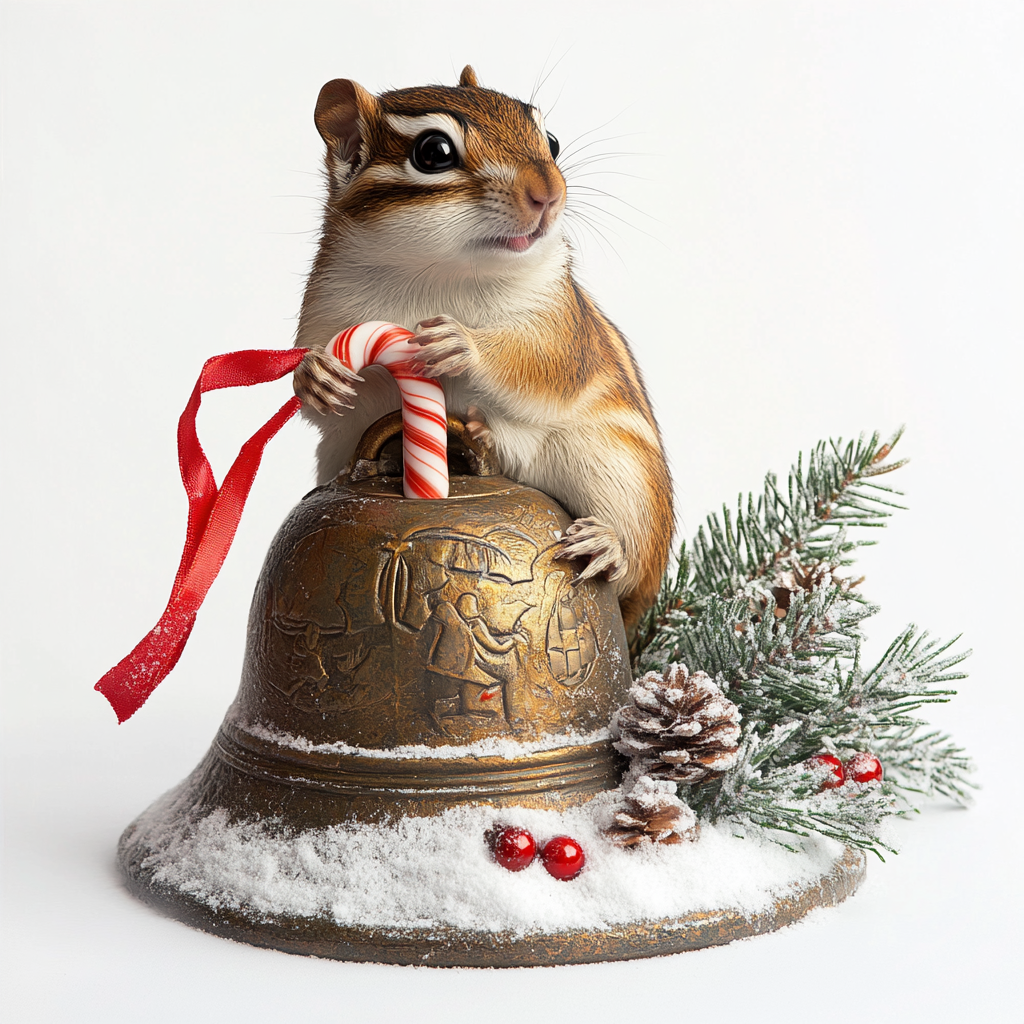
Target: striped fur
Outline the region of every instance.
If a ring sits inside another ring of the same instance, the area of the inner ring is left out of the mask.
[[[611,577],[630,627],[653,598],[666,565],[673,526],[671,486],[657,426],[637,367],[625,339],[572,278],[570,249],[561,229],[566,186],[550,152],[539,110],[479,85],[468,67],[456,87],[426,86],[372,96],[356,84],[342,79],[325,85],[317,105],[315,122],[327,145],[328,193],[320,245],[304,296],[296,345],[321,348],[340,330],[362,321],[385,320],[418,332],[426,364],[436,363],[452,413],[482,415],[507,475],[552,494],[581,524],[564,543],[568,555],[590,558],[590,568]],[[368,366],[361,382],[338,381],[357,393],[343,416],[323,413],[326,401],[312,402],[307,414],[321,428],[318,477],[325,483],[345,467],[364,428],[400,403],[396,387],[384,371]],[[460,159],[457,167],[430,175],[417,171],[410,159],[413,142],[422,131],[442,131],[451,138]],[[319,382],[325,359],[315,359],[316,371],[305,376]]]

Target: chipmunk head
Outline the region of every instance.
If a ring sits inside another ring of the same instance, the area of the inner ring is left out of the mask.
[[[343,228],[345,239],[368,264],[404,266],[413,272],[480,274],[514,272],[516,264],[532,265],[565,248],[560,225],[566,197],[564,178],[555,163],[559,146],[536,107],[479,86],[473,68],[466,66],[456,87],[428,86],[390,91],[376,98],[353,81],[341,79],[327,83],[320,92],[315,113],[316,126],[327,145],[327,162],[330,181],[327,220]]]

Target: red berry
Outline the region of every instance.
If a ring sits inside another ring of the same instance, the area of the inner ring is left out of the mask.
[[[873,755],[867,752],[859,752],[844,763],[845,774],[854,781],[860,783],[875,781],[881,781],[883,774],[882,766],[879,760]]]
[[[546,843],[541,852],[541,856],[544,867],[554,878],[567,881],[576,878],[583,869],[586,859],[582,849],[576,841],[566,836],[557,836]]]
[[[808,759],[806,763],[810,768],[828,768],[831,772],[823,780],[821,784],[821,790],[840,788],[844,783],[846,778],[843,765],[839,758],[831,754],[823,753]]]
[[[536,843],[531,833],[518,827],[510,826],[500,830],[494,838],[492,846],[494,857],[498,864],[511,871],[520,871],[528,867],[536,857]]]

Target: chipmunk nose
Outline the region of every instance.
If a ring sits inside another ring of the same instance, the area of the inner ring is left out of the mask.
[[[535,179],[527,184],[526,191],[526,200],[533,212],[542,213],[562,199],[564,190],[561,183],[549,182],[539,179]]]
[[[565,198],[565,186],[561,176],[556,173],[546,173],[546,169],[530,167],[520,180],[520,185],[523,207],[531,215],[540,217],[540,223],[543,228],[556,216]]]

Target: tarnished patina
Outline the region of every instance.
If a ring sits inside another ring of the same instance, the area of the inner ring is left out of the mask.
[[[550,497],[500,476],[492,450],[468,436],[462,422],[449,420],[450,498],[443,500],[406,500],[401,487],[401,420],[397,413],[374,424],[363,437],[350,472],[308,494],[290,514],[271,547],[253,599],[241,687],[206,760],[192,776],[196,812],[224,806],[234,816],[279,817],[290,828],[316,827],[346,820],[381,820],[399,814],[434,814],[457,803],[556,807],[579,803],[617,784],[621,765],[604,732],[612,711],[623,702],[630,682],[627,648],[615,594],[605,581],[574,582],[579,566],[554,557],[557,543],[572,520]]]

